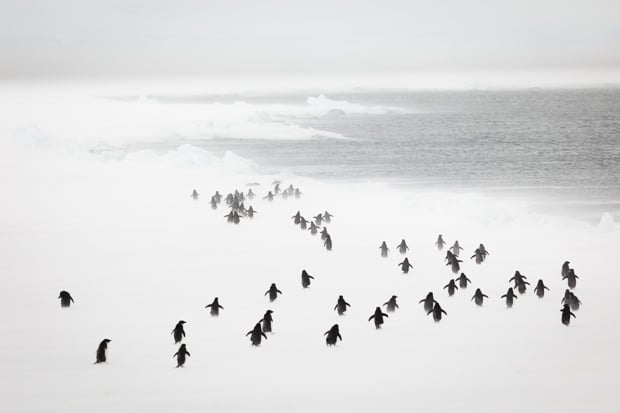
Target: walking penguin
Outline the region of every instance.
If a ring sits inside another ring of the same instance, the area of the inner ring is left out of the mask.
[[[549,290],[549,288],[545,286],[543,280],[541,279],[539,279],[536,286],[534,290],[536,294],[539,298],[543,298],[545,294],[545,290]]]
[[[388,248],[386,243],[384,240],[379,248],[380,250],[381,248],[381,256],[384,257],[388,257],[389,248]]]
[[[212,303],[204,307],[206,308],[210,308],[210,314],[213,316],[218,316],[219,314],[219,309],[224,309],[224,307],[219,304],[219,300],[216,296]]]
[[[267,339],[267,337],[264,333],[261,328],[261,324],[262,323],[258,322],[251,331],[249,331],[246,335],[246,336],[251,335],[250,339],[251,339],[252,346],[258,346],[261,344],[262,338],[263,338]]]
[[[347,311],[347,307],[350,307],[350,304],[346,302],[342,295],[340,295],[334,308],[334,310],[337,310],[338,314],[338,315],[342,315]]]
[[[175,342],[176,345],[178,343],[186,336],[183,325],[187,322],[180,320],[172,331],[171,334],[173,335]]]
[[[268,332],[272,332],[272,326],[273,318],[271,314],[274,312],[271,310],[267,310],[265,314],[261,320],[262,324],[262,331],[266,333]]]
[[[387,307],[387,312],[393,312],[399,307],[396,301],[397,297],[396,295],[393,295],[387,302],[383,304],[383,305]]]
[[[311,282],[310,280],[315,278],[306,272],[306,270],[302,270],[301,277],[302,286],[303,288],[307,288],[310,286]]]
[[[409,258],[405,258],[402,262],[397,265],[401,267],[403,273],[406,274],[409,272],[409,269],[413,268],[408,259]]]
[[[337,323],[331,327],[331,329],[324,333],[324,336],[328,336],[326,338],[326,343],[328,346],[335,345],[339,338],[342,342],[342,338],[339,331],[339,327]]]
[[[473,299],[476,305],[481,306],[483,305],[484,298],[488,298],[488,296],[486,295],[478,288],[472,298]]]
[[[380,307],[376,307],[375,311],[373,315],[369,317],[368,321],[371,321],[373,318],[376,329],[380,329],[382,324],[384,323],[384,321],[383,317],[389,317],[387,314],[382,312]]]
[[[112,340],[108,339],[104,339],[99,345],[96,352],[96,360],[95,364],[102,363],[107,361],[106,353],[108,344]]]
[[[61,307],[69,307],[71,303],[75,302],[74,301],[69,292],[63,290],[63,291],[60,292],[58,297],[61,301]]]
[[[183,367],[184,364],[186,360],[186,356],[191,356],[191,354],[187,351],[186,346],[186,344],[181,344],[180,349],[179,347],[178,351],[172,356],[177,358],[177,368],[182,367]]]
[[[562,314],[561,319],[562,324],[566,325],[564,326],[569,326],[571,316],[575,318],[576,318],[575,314],[571,312],[571,310],[568,304],[564,304],[562,309],[560,310]]]
[[[272,283],[269,289],[264,295],[270,294],[269,295],[270,302],[272,302],[276,300],[278,296],[278,294],[282,294],[282,292],[277,288],[275,283]]]

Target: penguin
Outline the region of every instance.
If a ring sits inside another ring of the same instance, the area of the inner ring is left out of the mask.
[[[280,187],[280,183],[276,183],[274,187],[274,191],[273,189],[274,195],[278,195],[279,194],[281,190]]]
[[[545,290],[549,290],[549,288],[545,286],[543,280],[541,279],[539,279],[535,288],[534,291],[539,298],[543,298],[545,294]]]
[[[483,305],[483,302],[484,298],[488,298],[488,296],[486,295],[478,288],[472,298],[474,301],[476,305],[481,306]]]
[[[210,312],[211,316],[218,316],[219,314],[219,309],[224,309],[224,307],[219,304],[219,300],[216,296],[212,303],[204,307],[207,308],[211,308]]]
[[[272,302],[276,300],[278,296],[278,294],[282,294],[282,292],[277,288],[275,283],[272,283],[269,289],[264,295],[270,294],[269,295],[270,302]]]
[[[301,277],[302,286],[303,288],[307,288],[310,286],[311,282],[310,280],[315,278],[306,272],[306,270],[302,270]]]
[[[172,331],[171,334],[173,335],[175,342],[176,345],[178,343],[186,336],[183,325],[187,322],[180,320]]]
[[[326,210],[323,214],[323,220],[327,223],[331,223],[331,218],[335,217]]]
[[[342,338],[339,331],[339,327],[338,324],[334,324],[328,331],[324,333],[324,336],[328,336],[326,338],[326,345],[331,346],[335,345],[339,338],[342,342]]]
[[[485,245],[481,243],[478,248],[481,253],[485,259],[486,257],[487,256],[491,254],[486,250]]]
[[[527,288],[526,286],[531,284],[529,282],[522,280],[515,282],[517,290],[518,290],[519,294],[523,294],[525,293]]]
[[[249,218],[253,218],[254,214],[258,213],[256,212],[258,211],[254,210],[252,206],[250,206],[247,211],[247,215]]]
[[[225,201],[227,205],[231,205],[233,201],[233,197],[232,193],[228,193],[230,194],[226,194],[228,195],[226,196]]]
[[[234,221],[234,212],[232,211],[223,217],[227,218],[227,222],[229,223],[233,223]]]
[[[563,280],[566,279],[568,280],[568,285],[570,289],[574,289],[576,286],[576,281],[579,277],[575,274],[574,269],[570,269],[567,275],[562,277]]]
[[[299,224],[302,217],[301,216],[300,211],[296,211],[298,212],[293,216],[290,218],[293,219],[295,225],[297,225]]]
[[[327,231],[327,228],[325,227],[324,226],[321,232],[321,240],[325,240],[329,235]]]
[[[569,326],[570,322],[570,318],[571,316],[575,318],[576,318],[575,314],[571,312],[570,308],[568,304],[564,304],[562,309],[560,310],[562,314],[561,319],[562,324],[566,325],[564,326]]]
[[[237,211],[236,210],[233,214],[233,223],[235,224],[239,224],[242,217],[239,215]]]
[[[455,241],[452,247],[450,248],[455,257],[459,257],[460,251],[464,249],[461,247],[460,246],[458,241],[459,240]]]
[[[458,259],[456,255],[452,254],[449,259],[447,264],[445,266],[450,265],[453,273],[456,274],[460,272],[460,263],[463,261]]]
[[[389,248],[388,248],[386,243],[384,240],[379,248],[380,250],[381,248],[381,256],[385,258],[386,257],[388,257]]]
[[[410,268],[413,268],[408,259],[409,258],[405,258],[402,262],[397,265],[401,267],[403,273],[406,274],[408,273]]]
[[[300,227],[302,230],[306,230],[307,229],[307,225],[309,221],[307,220],[303,217],[301,217],[300,220]]]
[[[380,329],[382,324],[384,323],[384,321],[383,317],[389,317],[388,315],[382,312],[380,307],[376,307],[374,314],[370,316],[368,320],[369,322],[374,319],[374,322],[376,329]]]
[[[515,288],[522,282],[528,279],[526,278],[528,277],[521,275],[519,271],[515,271],[515,272],[514,276],[509,279],[509,282],[514,281],[515,285],[514,286]]]
[[[396,295],[393,295],[387,302],[382,305],[387,307],[386,308],[387,312],[393,312],[399,307],[396,301],[397,297]]]
[[[313,222],[312,221],[309,228],[311,235],[316,235],[318,232],[319,227]]]
[[[446,243],[443,239],[442,235],[440,234],[437,239],[437,240],[435,244],[440,251],[443,249]]]
[[[191,356],[191,354],[187,351],[186,346],[186,344],[181,344],[179,350],[173,355],[173,359],[175,356],[177,359],[177,364],[176,368],[183,367],[184,364],[186,360],[186,356]]]
[[[300,188],[296,188],[294,194],[295,198],[298,199],[300,198],[303,193],[298,189]]]
[[[459,281],[459,287],[462,289],[466,289],[467,287],[468,282],[471,283],[471,281],[464,273],[460,273],[462,274],[457,278],[455,279]]]
[[[434,304],[437,303],[434,299],[433,294],[432,292],[429,292],[425,298],[419,301],[419,303],[424,303],[424,311],[428,313],[430,311],[432,311]]]
[[[569,306],[573,303],[572,302],[573,295],[569,289],[566,289],[564,295],[564,296],[561,302],[563,304],[568,304]]]
[[[105,339],[100,342],[100,343],[97,349],[96,354],[96,360],[95,364],[102,363],[107,361],[106,353],[108,345],[108,343],[112,341],[109,339]]]
[[[267,338],[266,334],[262,331],[260,322],[258,322],[251,331],[249,331],[246,335],[246,336],[251,335],[250,339],[251,339],[252,346],[258,346],[261,344],[262,338],[268,339]]]
[[[331,237],[330,235],[326,235],[326,236],[324,239],[324,245],[327,250],[330,251],[332,250],[332,242]]]
[[[220,202],[221,203],[222,196],[219,192],[219,191],[216,190],[216,192],[213,197],[219,205]]]
[[[502,295],[501,298],[505,298],[506,304],[508,308],[511,308],[513,305],[513,300],[517,298],[517,297],[514,293],[513,289],[512,287],[508,289],[506,294]]]
[[[334,308],[334,310],[337,310],[338,314],[338,315],[342,316],[347,311],[347,307],[350,307],[350,304],[344,299],[342,295],[340,295]]]
[[[565,261],[562,266],[561,271],[562,280],[564,277],[568,276],[570,269],[569,265],[570,263],[569,261]]]
[[[457,287],[454,279],[451,279],[448,284],[443,287],[443,289],[444,289],[448,288],[448,292],[449,296],[453,296],[455,292],[455,290],[458,290],[458,287]]]
[[[313,217],[314,221],[314,222],[316,225],[317,226],[322,226],[323,216],[320,212],[319,214]]]
[[[249,200],[253,200],[255,196],[255,195],[251,188],[250,187],[246,196]]]
[[[58,298],[59,299],[61,300],[61,307],[69,307],[71,303],[75,303],[69,292],[62,290],[64,291],[60,291]]]
[[[218,203],[215,199],[215,197],[212,197],[210,201],[210,205],[213,210],[216,210],[217,208]]]
[[[579,299],[574,293],[570,292],[570,301],[569,305],[572,311],[578,311],[580,307],[581,303],[581,302]]]
[[[448,314],[444,311],[439,304],[436,301],[434,306],[431,310],[427,312],[427,315],[431,314],[432,312],[434,321],[437,322],[441,321],[442,317],[442,313],[446,315]]]
[[[402,239],[400,244],[397,247],[400,253],[404,255],[405,254],[406,254],[409,249],[404,239]]]
[[[268,193],[263,199],[267,199],[269,202],[273,201],[274,197],[274,196],[270,190]]]
[[[199,195],[197,191],[194,189],[191,195],[191,196],[193,200],[197,200],[199,199]]]
[[[481,252],[479,248],[477,248],[474,253],[475,254],[471,256],[470,259],[473,259],[475,256],[475,260],[476,264],[480,264],[485,260],[486,256]]]
[[[272,326],[273,318],[271,314],[274,312],[271,310],[267,310],[263,317],[260,321],[263,323],[262,325],[262,329],[263,333],[272,332]]]

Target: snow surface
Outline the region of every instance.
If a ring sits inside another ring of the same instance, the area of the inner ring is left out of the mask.
[[[15,141],[15,133],[2,141],[0,184],[3,194],[0,206],[0,332],[0,398],[5,412],[204,412],[333,412],[421,411],[510,412],[619,412],[620,336],[616,300],[619,285],[615,249],[620,241],[620,226],[608,215],[599,227],[568,218],[530,213],[525,202],[504,201],[475,194],[399,191],[374,183],[350,185],[327,184],[285,174],[274,176],[257,175],[251,162],[228,152],[222,159],[187,144],[166,154],[144,151],[113,159],[72,146]],[[258,214],[238,225],[226,224],[224,206],[213,212],[207,202],[215,191],[247,190],[247,182],[262,183],[253,189],[262,198],[275,178],[302,188],[303,198],[251,201]],[[433,242],[441,232],[450,246],[457,238],[465,249],[463,270],[474,283],[451,298],[442,288],[453,276]],[[584,304],[568,328],[560,324],[560,302],[566,287],[559,270],[566,259],[580,276],[575,292]],[[289,218],[298,210],[308,218],[327,209],[336,216],[328,228],[334,243],[333,252],[325,251],[319,237],[300,230]],[[269,308],[274,310],[274,333],[256,349],[245,335]],[[175,368],[172,328],[181,319],[187,321],[185,341],[191,354],[184,368]],[[500,298],[517,269],[533,284],[508,310]],[[401,309],[390,315],[380,331],[367,318],[395,293]],[[418,303],[431,290],[448,314],[436,324]],[[404,259],[395,249],[403,237],[409,245],[412,270],[404,276],[396,265]],[[110,338],[107,364],[93,365],[96,347],[103,338]],[[344,341],[327,348],[323,335],[335,323],[339,323]],[[492,255],[480,266],[468,258],[482,241]],[[332,310],[340,293],[352,306],[342,318]],[[76,302],[69,309],[59,307],[58,291],[69,290]],[[284,292],[273,304],[263,295],[273,281]],[[224,308],[216,319],[204,308],[217,295]],[[532,290],[539,277],[552,289],[540,300]],[[477,287],[490,297],[480,309],[470,300]],[[303,268],[316,278],[308,290],[301,288],[300,274]],[[388,259],[380,258],[379,245],[385,239],[391,250]],[[194,187],[201,195],[199,202],[189,198]]]

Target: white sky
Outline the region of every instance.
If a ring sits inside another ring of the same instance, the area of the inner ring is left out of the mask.
[[[191,1],[167,0],[0,0],[0,79],[56,78],[195,77],[280,75],[331,76],[367,75],[378,77],[396,74],[435,73],[527,72],[544,71],[595,73],[602,83],[620,72],[620,1],[523,0],[510,2],[493,0],[453,1],[361,1],[296,1],[262,0],[258,1],[210,0]]]

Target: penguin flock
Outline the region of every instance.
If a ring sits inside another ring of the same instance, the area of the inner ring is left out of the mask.
[[[217,190],[210,200],[211,209],[217,209],[223,200],[231,210],[226,216],[228,223],[239,224],[242,218],[247,217],[251,218],[258,212],[251,206],[247,209],[243,203],[253,200],[256,196],[250,187],[246,194],[237,190],[224,197]],[[560,320],[563,325],[568,326],[582,304],[574,292],[579,278],[568,260],[561,266],[561,276],[568,286],[561,301]],[[460,264],[464,261],[458,258],[464,249],[457,239],[446,251],[445,261],[452,273],[461,275],[452,279],[443,287],[450,298],[459,290],[465,290],[472,281],[461,270]],[[322,242],[327,251],[332,251],[331,235],[327,231],[326,223],[331,223],[334,216],[327,211],[321,212],[307,220],[298,210],[291,218],[294,224],[314,236],[320,232]],[[527,277],[517,270],[508,281],[509,286],[506,293],[498,297],[505,300],[506,308],[512,308],[518,296],[526,294],[529,284]],[[269,308],[262,317],[246,335],[250,337],[251,346],[261,346],[262,340],[268,338],[267,334],[273,331],[273,311]],[[186,334],[184,327],[186,321],[180,319],[171,332],[175,344],[181,343],[179,349],[173,356],[177,362],[177,368],[183,367],[190,354],[184,341]],[[380,329],[389,317],[389,313],[394,313],[399,307],[396,295],[392,295],[385,303],[375,308],[367,322],[373,322],[376,329]],[[436,299],[432,291],[419,301],[426,315],[432,315],[433,320],[438,323],[448,314]],[[273,181],[273,187],[263,199],[271,202],[277,197],[299,199],[303,193],[292,185],[282,190],[280,181]],[[335,346],[342,337],[339,324],[335,324],[324,334],[326,346]],[[107,359],[107,351],[110,339],[104,338],[97,347],[95,364],[105,363]],[[470,257],[478,265],[484,263],[490,254],[481,242]],[[344,316],[351,304],[347,302],[343,295],[339,295],[333,310],[340,316]],[[219,297],[215,297],[211,303],[205,306],[213,317],[218,317],[224,308],[219,301]],[[68,308],[76,302],[68,291],[61,290],[58,296],[62,308]],[[272,283],[264,294],[273,303],[283,292],[277,287],[276,283]],[[485,299],[490,299],[479,287],[471,298],[476,306],[482,307]],[[541,299],[545,297],[545,292],[550,290],[540,278],[533,289],[536,296]],[[314,278],[304,269],[301,273],[301,285],[303,289],[309,289]],[[406,256],[403,261],[397,264],[404,275],[414,268]],[[401,255],[405,255],[411,250],[403,238],[396,248]],[[388,258],[390,250],[385,240],[379,246],[381,258]],[[447,244],[441,233],[434,244],[440,252]],[[189,197],[198,202],[200,196],[195,188]]]

